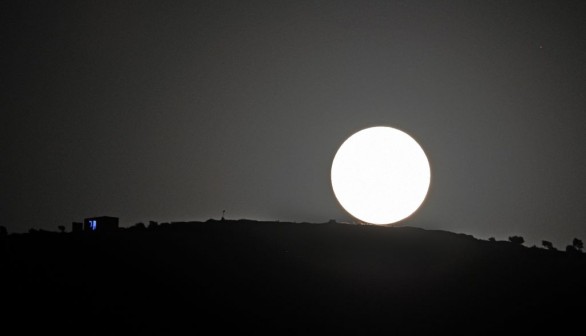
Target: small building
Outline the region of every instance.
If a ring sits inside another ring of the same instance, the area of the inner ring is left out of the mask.
[[[105,216],[101,216],[99,217],[85,218],[83,224],[83,231],[98,231],[102,232],[107,231],[116,231],[119,227],[119,218],[115,217]]]

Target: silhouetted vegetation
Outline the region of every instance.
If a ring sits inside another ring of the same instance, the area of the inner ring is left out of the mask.
[[[518,245],[523,245],[525,241],[523,237],[519,236],[511,236],[507,239],[512,243]]]
[[[542,242],[542,246],[547,249],[550,250],[557,250],[553,245],[551,242],[544,240]]]
[[[64,233],[66,229],[65,226],[61,225],[60,226],[59,224],[58,229],[61,233]]]
[[[493,237],[490,237],[488,240],[491,242],[495,242],[497,240]]]
[[[583,247],[583,243],[582,240],[578,239],[579,238],[574,238],[572,243],[573,247],[577,250],[582,251]]]
[[[8,235],[8,231],[6,227],[4,226],[0,226],[0,237],[6,237]]]
[[[583,248],[583,244],[582,240],[578,239],[579,238],[574,238],[572,242],[572,245],[568,245],[566,248],[566,252],[573,253],[581,253]]]

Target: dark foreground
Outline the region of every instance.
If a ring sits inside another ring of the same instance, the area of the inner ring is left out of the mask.
[[[552,328],[556,335],[576,327],[579,335],[584,328],[586,296],[586,257],[581,254],[523,247],[507,242],[488,242],[464,235],[411,228],[393,228],[336,224],[276,223],[247,221],[210,221],[203,223],[177,223],[152,229],[123,229],[109,233],[53,233],[13,234],[5,237],[1,247],[1,331],[2,335],[27,333],[93,335],[244,334],[333,334],[435,334],[445,332],[470,335],[517,332],[525,334]]]

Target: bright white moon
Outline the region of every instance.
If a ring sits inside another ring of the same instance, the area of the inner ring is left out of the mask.
[[[397,222],[409,216],[417,210],[424,201],[430,185],[430,166],[427,158],[422,148],[413,138],[404,132],[390,127],[372,127],[360,131],[349,137],[338,150],[333,161],[331,171],[331,180],[334,193],[339,202],[346,211],[359,220],[373,224],[388,224]]]

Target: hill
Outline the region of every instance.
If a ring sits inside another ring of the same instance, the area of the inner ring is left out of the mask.
[[[210,220],[206,222],[173,223],[149,229],[135,227],[109,232],[56,233],[42,232],[8,235],[2,242],[2,303],[4,307],[2,328],[18,328],[20,335],[31,332],[109,335],[152,335],[196,333],[293,334],[417,334],[446,331],[456,334],[484,334],[507,331],[524,333],[554,328],[558,332],[580,326],[586,295],[586,257],[580,253],[569,253],[530,248],[507,242],[489,242],[466,235],[407,227],[396,228],[330,223],[324,224]]]

